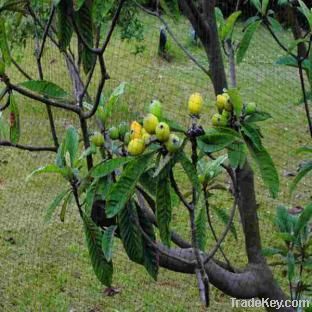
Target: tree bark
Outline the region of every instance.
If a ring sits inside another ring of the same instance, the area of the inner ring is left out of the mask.
[[[223,92],[223,89],[227,87],[226,77],[225,73],[224,66],[220,44],[219,39],[217,26],[214,12],[215,0],[204,0],[205,4],[205,11],[202,15],[195,5],[193,0],[179,0],[179,4],[184,14],[189,20],[201,41],[203,45],[207,55],[209,62],[210,70],[209,70],[211,79],[214,87],[215,94],[219,94]]]

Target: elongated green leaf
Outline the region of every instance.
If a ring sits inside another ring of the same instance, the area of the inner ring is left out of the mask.
[[[155,172],[155,168],[151,168],[143,173],[141,176],[139,181],[140,183],[144,188],[146,190],[152,195],[154,196],[156,193],[156,191],[157,179],[153,178]]]
[[[232,143],[228,148],[228,156],[231,167],[235,169],[238,168],[243,168],[244,165],[246,161],[247,156],[246,153],[246,147],[244,143]]]
[[[219,27],[219,31],[221,34],[221,30],[223,26],[225,23],[225,21],[223,13],[221,9],[217,7],[215,7],[215,13],[216,19]]]
[[[228,92],[229,95],[232,103],[233,103],[234,111],[237,117],[238,118],[239,118],[243,108],[243,101],[238,89],[234,88],[235,89],[229,89]]]
[[[293,253],[290,251],[289,250],[287,257],[288,276],[288,280],[291,281],[293,280],[295,273],[295,259]]]
[[[207,222],[205,208],[203,207],[201,207],[195,221],[196,229],[196,237],[199,249],[203,251],[205,251],[206,244],[207,240]]]
[[[40,167],[35,170],[29,175],[27,176],[26,181],[28,181],[35,175],[41,174],[44,173],[53,173],[60,174],[65,177],[67,177],[69,174],[69,169],[67,168],[60,168],[56,165],[52,164],[47,165],[42,167]]]
[[[277,234],[278,238],[282,239],[285,242],[294,242],[296,241],[296,237],[292,234],[284,232],[280,233],[279,231]],[[294,221],[293,217],[290,218],[291,222],[295,224],[293,221]],[[286,256],[287,252],[285,254],[285,250],[284,252],[284,256]],[[292,227],[293,229],[293,226]]]
[[[172,168],[174,166],[178,159],[179,153],[175,153],[174,155],[170,154],[165,155],[165,156],[160,158],[158,165],[155,171],[154,172],[153,178],[155,178],[161,174],[164,170],[168,170],[168,168]]]
[[[73,27],[72,23],[71,18],[68,13],[69,13],[71,9],[70,5],[71,3],[69,1],[65,0],[60,0],[57,6],[57,36],[59,41],[60,49],[61,51],[65,51],[69,45],[70,44],[73,33]]]
[[[301,214],[295,227],[295,236],[299,234],[302,229],[308,225],[312,217],[312,203],[305,207],[305,208]]]
[[[79,32],[84,39],[79,46],[80,46],[80,56],[82,61],[83,67],[85,74],[88,74],[91,69],[92,69],[94,64],[96,60],[96,55],[83,44],[86,43],[89,47],[93,48],[94,43],[93,36],[93,27],[94,27],[92,15],[92,1],[86,0],[80,7],[79,11],[75,12],[74,16]]]
[[[69,152],[71,163],[71,165],[73,165],[77,155],[79,142],[79,137],[77,131],[73,126],[69,126],[66,131],[65,139],[64,142],[64,146],[65,150]]]
[[[4,120],[3,115],[1,111],[0,114],[0,139],[6,139],[9,135],[9,125],[5,119]]]
[[[123,82],[117,87],[116,87],[112,93],[107,101],[106,102],[103,96],[101,98],[100,107],[104,108],[104,113],[105,114],[101,115],[101,120],[103,120],[103,122],[106,122],[108,118],[110,118],[112,115],[113,109],[114,107],[117,103],[120,96],[124,94],[125,90],[126,83],[124,82]],[[97,111],[97,115],[99,118],[99,111]]]
[[[300,181],[310,172],[312,173],[312,161],[308,161],[304,166],[302,166],[298,174],[295,178],[290,187],[291,194],[293,192]]]
[[[253,5],[259,12],[260,14],[262,10],[260,9],[262,9],[261,6],[260,0],[250,0],[250,1]]]
[[[268,8],[269,0],[262,0],[261,11],[262,11],[262,15],[266,15],[267,10]]]
[[[56,209],[60,204],[65,197],[69,192],[69,190],[65,190],[56,196],[54,200],[52,202],[47,209],[46,214],[44,218],[45,222],[49,222],[51,219]]]
[[[264,112],[256,112],[252,114],[247,116],[246,118],[246,122],[249,123],[264,121],[273,117],[268,113]]]
[[[208,129],[205,134],[205,135],[199,137],[198,140],[198,147],[205,153],[211,153],[216,152],[222,150],[233,143],[233,142],[241,140],[239,139],[239,134],[232,130],[224,128],[211,128],[213,129]]]
[[[262,145],[260,133],[259,133],[258,129],[249,124],[246,123],[242,124],[242,130],[243,134],[249,138],[252,142],[255,147],[259,150],[263,149],[262,148]]]
[[[102,250],[102,234],[100,230],[93,222],[89,216],[83,215],[83,219],[86,238],[88,248],[91,262],[94,271],[97,277],[100,282],[108,287],[110,287],[112,283],[113,267],[112,262],[107,261]]]
[[[117,227],[118,226],[112,225],[105,230],[103,235],[102,238],[102,250],[107,261],[110,262],[112,259],[113,248],[115,231],[116,231]]]
[[[227,210],[226,209],[213,206],[212,207],[218,217],[224,225],[227,225],[229,223],[230,217]],[[237,232],[234,223],[233,223],[230,229],[231,232],[235,239],[237,240]]]
[[[278,228],[280,232],[287,233],[293,233],[295,223],[293,217],[288,213],[287,208],[281,205],[279,205],[276,210],[276,212],[275,223]]]
[[[107,197],[106,213],[109,218],[113,217],[119,213],[124,207],[134,193],[135,187],[139,180],[141,176],[147,167],[149,162],[152,158],[154,156],[154,152],[140,156],[134,159],[130,162],[127,165],[119,179],[112,187]]]
[[[11,58],[7,40],[6,31],[5,22],[4,18],[0,16],[0,49],[4,63],[9,64],[11,63]]]
[[[20,138],[20,119],[18,106],[15,99],[14,95],[11,92],[10,97],[10,141],[15,144],[18,143],[18,142]]]
[[[298,154],[305,153],[312,153],[312,147],[307,146],[303,146],[305,147],[302,147],[296,150],[297,155]]]
[[[273,198],[276,198],[278,194],[279,190],[279,178],[278,173],[271,157],[264,147],[260,149],[257,148],[252,142],[252,141],[247,142],[249,149],[252,156],[255,160],[260,170],[262,178],[264,182],[264,183],[268,188]]]
[[[65,98],[69,97],[68,93],[60,87],[57,85],[51,82],[42,80],[29,80],[19,84],[19,85],[28,89],[33,92],[38,93],[51,98]]]
[[[310,26],[310,30],[312,27],[312,12],[302,0],[298,0],[298,1],[300,5],[300,9],[301,11],[305,16]]]
[[[263,248],[262,251],[262,255],[266,257],[271,257],[275,255],[283,255],[284,252],[281,250],[277,248],[271,247],[267,247],[269,248]]]
[[[172,215],[171,198],[170,186],[169,177],[169,170],[164,170],[158,177],[157,183],[156,194],[156,214],[158,226],[159,227],[160,237],[162,241],[165,245],[170,246],[171,237],[170,228],[171,219]]]
[[[236,60],[237,64],[240,64],[243,60],[247,52],[253,37],[258,28],[261,23],[261,21],[255,21],[255,22],[251,24],[247,27],[245,31],[242,39],[239,45],[239,47],[236,56]]]
[[[243,12],[239,11],[235,11],[237,12],[233,12],[227,19],[221,30],[221,36],[220,34],[221,40],[224,40],[231,37],[233,32],[234,26],[238,18],[241,14]]]
[[[289,44],[288,48],[288,52],[291,53],[294,49],[298,47],[299,44],[303,43],[307,44],[305,43],[309,43],[308,42],[306,38],[299,38],[301,39],[294,40]]]
[[[223,170],[222,165],[227,159],[227,155],[223,155],[211,161],[208,161],[204,159],[200,159],[197,165],[199,173],[203,175],[204,175],[206,181],[210,183],[217,177],[221,174],[222,170]]]
[[[278,20],[270,16],[267,16],[267,18],[270,24],[273,29],[274,32],[279,32],[283,31],[283,27]]]
[[[60,214],[60,218],[61,222],[64,222],[65,221],[65,217],[68,205],[70,205],[71,202],[73,197],[73,193],[72,192],[68,192],[70,193],[65,197],[61,210]]]
[[[143,236],[142,239],[143,239],[144,259],[144,265],[147,271],[154,280],[157,280],[158,273],[159,267],[159,260],[158,251],[154,244],[152,243],[156,243],[156,237],[152,223],[147,219],[140,209],[138,209],[138,214],[141,227],[149,239]]]
[[[276,62],[277,65],[283,65],[298,68],[298,62],[294,57],[290,56],[282,56],[284,57],[280,57]],[[304,70],[309,71],[310,69],[310,61],[308,60],[304,60],[302,64],[302,66]]]
[[[200,182],[199,181],[197,171],[195,167],[194,167],[192,163],[189,159],[185,154],[184,152],[181,152],[179,157],[179,161],[181,164],[190,181],[191,181],[197,192],[198,193],[200,192],[201,186]]]
[[[138,216],[135,205],[133,201],[129,201],[126,205],[124,209],[122,209],[118,215],[118,222],[120,231],[120,235],[125,249],[128,255],[130,260],[140,264],[143,263],[143,245],[142,236],[140,230],[138,226],[139,221]]]
[[[126,164],[133,159],[129,157],[124,157],[122,158],[117,158],[108,160],[101,163],[93,168],[91,172],[91,176],[96,178],[103,177],[111,173],[118,168]]]

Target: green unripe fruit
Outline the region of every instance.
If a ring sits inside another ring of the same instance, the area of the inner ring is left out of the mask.
[[[227,126],[228,120],[227,122],[227,118],[226,118],[220,114],[214,114],[212,118],[212,122],[213,126],[218,127],[223,127]]]
[[[149,107],[148,111],[159,119],[159,120],[162,119],[163,115],[162,105],[160,101],[158,100],[153,100],[149,106]]]
[[[150,144],[151,140],[151,135],[148,133],[146,132],[142,134],[142,140],[143,140],[145,145],[146,145]]]
[[[109,137],[112,139],[110,140],[115,140],[119,139],[119,131],[117,127],[111,127],[109,130]]]
[[[245,108],[245,112],[247,115],[252,114],[256,112],[256,103],[252,102],[250,103],[248,103]]]
[[[99,147],[103,146],[105,142],[104,137],[101,133],[97,132],[96,132],[92,135],[91,140],[91,141],[95,146]]]
[[[204,184],[205,180],[205,176],[203,175],[198,175],[198,179],[201,184]]]
[[[232,112],[233,110],[233,106],[231,102],[230,101],[229,99],[225,104],[224,107],[225,110],[229,112]]]
[[[231,113],[225,110],[222,111],[222,116],[227,119],[229,119],[231,115]]]
[[[157,117],[154,115],[150,113],[144,118],[143,122],[143,126],[147,133],[152,134],[154,134],[157,126],[159,122]]]
[[[1,58],[0,60],[0,76],[4,75],[5,71],[5,64]]]
[[[145,149],[145,145],[143,140],[141,139],[135,139],[131,140],[128,146],[128,151],[130,155],[135,156],[141,155],[144,151]]]
[[[156,138],[161,142],[165,142],[169,139],[170,133],[170,129],[168,125],[164,122],[160,122],[157,126],[155,131],[156,135]]]
[[[179,151],[180,145],[181,147],[181,142],[178,136],[174,134],[170,134],[168,141],[165,144],[166,147],[169,153],[175,153],[178,149]]]
[[[131,135],[130,132],[127,132],[124,136],[124,142],[127,146],[128,145],[131,139]]]
[[[128,132],[129,128],[128,124],[125,122],[121,122],[118,127],[119,135],[119,139],[122,140],[123,140],[126,133]]]

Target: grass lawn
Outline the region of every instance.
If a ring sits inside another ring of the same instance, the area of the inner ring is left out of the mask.
[[[56,195],[68,185],[56,176],[40,176],[26,183],[25,178],[34,169],[53,161],[53,155],[46,153],[35,154],[0,147],[0,311],[58,311],[95,311],[160,311],[203,311],[199,300],[195,277],[178,274],[161,269],[158,282],[154,282],[141,267],[129,262],[120,243],[116,244],[114,256],[115,267],[114,286],[121,289],[121,293],[109,298],[103,294],[103,288],[96,279],[90,265],[81,223],[75,205],[70,206],[64,224],[59,220],[58,213],[48,225],[43,220],[46,208]],[[309,188],[311,181],[305,180],[294,198],[289,199],[288,188],[291,179],[285,176],[285,172],[294,172],[300,159],[292,151],[309,141],[303,105],[296,105],[300,98],[299,83],[296,70],[272,65],[282,53],[262,28],[257,34],[245,61],[238,69],[238,82],[245,100],[257,102],[260,109],[270,112],[274,118],[263,125],[264,140],[279,170],[281,181],[281,193],[277,200],[271,200],[258,175],[256,179],[259,208],[259,215],[264,247],[275,239],[271,220],[278,203],[289,203],[293,205],[303,205],[310,199]],[[159,25],[157,19],[143,18],[146,25],[145,42],[145,52],[134,56],[134,43],[121,41],[117,33],[107,51],[106,62],[111,79],[105,89],[109,91],[122,81],[128,82],[127,91],[115,110],[113,124],[122,120],[142,116],[144,108],[155,96],[162,101],[168,114],[187,124],[186,103],[189,93],[201,91],[207,100],[202,124],[207,127],[214,112],[214,98],[211,84],[205,75],[178,50],[173,43],[169,42],[173,60],[169,63],[157,57]],[[45,107],[38,103],[32,103],[23,97],[18,97],[22,121],[22,143],[38,145],[51,144]],[[70,82],[65,69],[65,63],[51,46],[46,52],[44,58],[45,79],[53,81],[66,89],[70,89]],[[229,235],[223,247],[234,264],[243,265],[245,260],[243,249],[242,233],[238,231],[238,241]],[[207,65],[204,53],[199,47],[191,46],[188,39],[189,25],[183,20],[173,27],[180,39],[203,64]],[[212,289],[212,311],[231,311],[230,299],[217,290]],[[174,208],[174,228],[187,236],[186,215],[182,207],[178,206]],[[58,133],[62,133],[68,124],[78,124],[76,120],[64,112],[54,111]],[[31,42],[25,49],[25,55],[22,64],[35,77],[36,71]],[[217,192],[212,201],[217,206],[230,208],[229,197]],[[222,223],[215,217],[217,231],[222,231]],[[22,77],[12,70],[14,81],[21,81]],[[278,279],[282,280],[281,272],[274,270]],[[96,85],[96,77],[92,83],[93,90]],[[287,41],[288,34],[280,34]],[[239,229],[238,217],[235,222]]]

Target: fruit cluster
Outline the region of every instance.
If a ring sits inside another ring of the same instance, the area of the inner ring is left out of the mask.
[[[141,155],[151,143],[156,143],[160,144],[170,153],[174,153],[181,147],[181,140],[177,135],[171,132],[170,127],[164,120],[162,105],[159,100],[153,100],[149,106],[148,113],[144,118],[142,123],[135,121],[131,122],[130,129],[126,122],[120,123],[117,127],[113,126],[108,130],[108,134],[111,140],[120,140],[127,148],[129,154],[133,156]],[[212,125],[215,127],[224,127],[231,126],[233,120],[233,104],[228,93],[226,92],[218,95],[216,101],[216,105],[218,112],[212,116]],[[204,101],[200,93],[195,93],[190,96],[188,103],[188,112],[192,118],[199,118],[202,111]],[[92,136],[91,140],[95,145],[100,147],[104,145],[104,136],[100,133],[96,133]],[[248,115],[254,113],[256,110],[256,103],[250,103],[245,105],[244,104],[243,115]],[[199,127],[194,123],[196,130],[198,127],[200,134],[204,133],[202,127]]]
[[[226,127],[230,125],[230,123],[233,113],[233,105],[231,101],[231,99],[228,93],[224,91],[224,93],[218,95],[216,101],[216,105],[218,112],[212,116],[212,125],[216,127]],[[251,103],[245,104],[243,110],[243,115],[248,115],[252,114],[256,112],[256,104],[252,102]]]
[[[157,142],[161,144],[166,148],[169,153],[174,153],[179,149],[180,145],[180,140],[178,136],[170,132],[170,127],[166,122],[162,121],[163,117],[162,105],[157,99],[150,104],[149,109],[149,113],[144,117],[142,125],[136,121],[132,122],[130,129],[130,141],[128,145],[128,151],[130,155],[136,156],[142,154],[147,146],[153,142]]]

